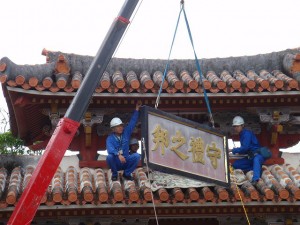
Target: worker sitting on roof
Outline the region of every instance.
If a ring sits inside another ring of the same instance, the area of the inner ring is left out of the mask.
[[[120,118],[116,117],[112,119],[110,123],[110,128],[111,126],[113,132],[107,137],[106,142],[106,146],[108,154],[106,161],[110,168],[112,172],[112,178],[111,176],[112,181],[118,180],[118,170],[124,170],[123,177],[128,180],[133,180],[131,173],[135,170],[139,162],[140,158],[140,154],[137,153],[129,154],[129,142],[132,132],[135,127],[138,120],[140,105],[141,107],[141,102],[137,102],[135,110],[128,125],[124,129],[124,125]]]
[[[257,183],[261,175],[261,171],[262,165],[265,160],[265,159],[261,154],[256,151],[261,148],[261,147],[254,133],[251,131],[244,128],[244,120],[241,116],[236,116],[235,118],[234,116],[232,127],[233,125],[234,129],[239,135],[241,146],[242,147],[234,148],[231,150],[233,154],[248,154],[248,157],[236,160],[233,164],[233,168],[237,169],[241,169],[245,171],[253,170],[253,175],[252,182],[251,182],[254,186]]]

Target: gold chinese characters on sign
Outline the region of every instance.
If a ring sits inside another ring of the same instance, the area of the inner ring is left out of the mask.
[[[230,183],[227,144],[228,143],[226,135],[220,130],[177,116],[172,113],[163,112],[163,111],[146,106],[143,106],[141,116],[142,123],[141,124],[142,130],[141,134],[143,138],[143,152],[142,150],[143,163],[153,170],[157,170],[163,172],[182,176],[207,182],[212,182],[219,185],[229,186]]]
[[[217,147],[216,143],[212,141],[211,143],[207,143],[206,149],[205,144],[203,137],[185,137],[180,130],[176,130],[175,135],[170,137],[169,134],[170,132],[166,129],[164,129],[159,123],[154,129],[151,133],[152,135],[151,142],[154,143],[154,148],[151,150],[154,151],[161,150],[161,156],[165,155],[167,150],[173,151],[181,160],[186,160],[192,157],[192,163],[200,163],[204,165],[206,163],[205,159],[208,158],[213,168],[216,169],[218,168],[218,162],[221,158],[221,149]],[[187,149],[186,144],[189,144]],[[169,143],[171,139],[172,144]]]

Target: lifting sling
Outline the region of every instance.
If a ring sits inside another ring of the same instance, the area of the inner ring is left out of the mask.
[[[189,37],[193,50],[195,61],[196,67],[199,74],[200,80],[200,82],[199,82],[202,87],[205,101],[208,112],[210,122],[211,122],[213,129],[214,127],[214,121],[209,101],[208,96],[204,87],[203,81],[202,79],[203,75],[199,61],[194,47],[194,44],[191,31],[187,17],[184,7],[184,1],[182,0],[181,3],[181,8],[178,17],[175,30],[172,41],[169,53],[167,62],[165,67],[163,76],[162,80],[158,94],[155,105],[156,110],[157,109],[160,101],[160,96],[162,91],[162,87],[167,73],[169,68],[170,58],[175,39],[181,15],[182,11],[183,12],[186,25],[188,31]]]

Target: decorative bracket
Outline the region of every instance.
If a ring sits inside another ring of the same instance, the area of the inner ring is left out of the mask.
[[[280,124],[283,123],[287,123],[290,119],[290,113],[277,110],[273,110],[273,111],[265,113],[259,113],[260,121],[264,123],[269,123],[271,126],[271,133],[272,131],[271,138],[271,144],[273,145],[277,144],[278,138],[278,134],[282,132],[283,130],[283,125]]]
[[[288,122],[290,118],[290,114],[289,112],[285,112],[276,110],[268,112],[261,112],[257,113],[259,114],[260,121],[263,123],[269,123],[273,125],[275,124],[279,124],[283,123]]]
[[[60,112],[58,110],[57,104],[53,103],[51,105],[51,109],[48,115],[49,115],[49,116],[51,123],[51,127],[50,134],[52,135],[60,119]]]
[[[95,124],[101,124],[103,121],[104,113],[100,112],[88,112],[85,114],[85,118],[81,120],[81,124],[82,123],[84,127],[89,126],[93,126]]]
[[[95,113],[90,112],[86,112],[85,115],[84,119],[81,120],[82,125],[83,124],[85,135],[85,143],[86,147],[90,147],[91,146],[92,138],[92,126],[95,124],[101,124],[103,121],[103,114],[101,113],[93,112]]]

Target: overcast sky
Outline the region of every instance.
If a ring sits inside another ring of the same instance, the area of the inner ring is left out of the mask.
[[[7,56],[17,64],[29,64],[44,63],[46,58],[40,55],[43,48],[56,51],[90,55],[95,55],[109,27],[123,4],[125,0],[89,0],[85,1],[73,0],[53,0],[49,1],[35,0],[22,1],[18,0],[2,1],[0,14],[1,26],[1,34],[0,57]],[[185,7],[194,39],[196,50],[200,58],[222,57],[259,54],[299,47],[300,30],[298,25],[300,17],[300,1],[292,0],[253,0],[249,1],[233,0],[185,0]],[[167,58],[180,7],[180,0],[144,0],[129,29],[116,55],[118,57],[145,58]],[[173,52],[173,58],[193,58],[192,50],[190,46],[184,21],[182,16]]]
[[[49,1],[37,0],[10,0],[1,2],[0,22],[1,20],[0,57],[9,57],[15,64],[39,64],[45,62],[45,57],[41,55],[42,49],[95,56],[112,22],[120,10],[125,0],[53,0]],[[299,27],[300,15],[300,1],[294,0],[253,0],[249,1],[233,0],[185,0],[185,8],[192,33],[197,54],[199,58],[207,58],[252,55],[300,47],[300,31]],[[154,58],[167,59],[180,7],[180,0],[140,0],[142,3],[117,52],[114,57],[137,58]],[[193,54],[186,29],[183,15],[182,15],[171,58],[193,58]],[[2,91],[0,89],[0,107],[5,107]]]

